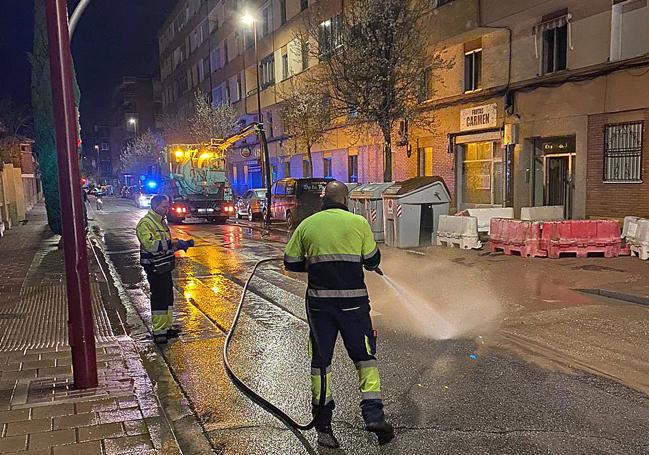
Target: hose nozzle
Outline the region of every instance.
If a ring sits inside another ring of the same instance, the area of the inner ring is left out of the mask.
[[[381,276],[384,276],[384,273],[378,266],[374,271]]]

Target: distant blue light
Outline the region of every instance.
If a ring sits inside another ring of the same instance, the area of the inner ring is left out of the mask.
[[[146,184],[148,188],[153,189],[157,188],[158,184],[156,181],[148,181]]]

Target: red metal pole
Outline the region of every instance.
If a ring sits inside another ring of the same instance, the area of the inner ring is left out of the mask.
[[[73,77],[66,0],[46,0],[46,9],[50,59],[53,107],[56,130],[57,155],[61,210],[68,304],[68,314],[69,338],[72,354],[74,385],[79,389],[96,387],[98,383],[96,361],[96,352],[90,294],[88,261],[80,183],[77,125],[72,78]]]

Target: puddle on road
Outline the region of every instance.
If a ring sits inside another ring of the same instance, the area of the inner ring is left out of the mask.
[[[574,270],[580,270],[596,272],[614,272],[625,273],[625,271],[623,270],[610,267],[593,264],[589,264],[585,265],[570,267]]]

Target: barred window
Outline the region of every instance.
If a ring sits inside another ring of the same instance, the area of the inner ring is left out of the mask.
[[[604,182],[637,182],[642,180],[642,153],[644,126],[644,121],[635,122],[609,125],[606,126],[605,135],[604,166]]]

